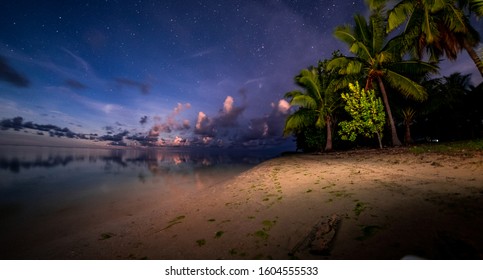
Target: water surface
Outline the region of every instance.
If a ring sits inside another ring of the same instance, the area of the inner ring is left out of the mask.
[[[153,211],[153,205],[159,210],[176,202],[177,197],[219,185],[269,157],[256,153],[236,153],[223,150],[153,149],[97,149],[1,146],[0,152],[0,240],[2,249],[0,255],[2,259],[23,258],[39,258],[38,253],[30,254],[35,248],[63,238],[68,239],[70,235],[104,224],[110,223],[126,215],[135,216],[144,211]],[[45,252],[47,259],[50,252]]]

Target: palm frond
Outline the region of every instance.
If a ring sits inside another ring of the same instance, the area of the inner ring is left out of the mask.
[[[371,31],[370,36],[371,39],[370,44],[372,51],[373,54],[378,51],[382,49],[384,43],[385,37],[386,39],[385,32],[386,34],[385,28],[386,24],[384,20],[380,10],[378,10],[373,12],[373,13],[370,17],[370,22],[369,26]]]
[[[294,97],[293,98],[290,103],[291,106],[298,106],[309,109],[313,109],[314,110],[318,108],[317,103],[315,99],[308,95],[298,95]]]
[[[445,7],[448,2],[448,0],[432,0],[432,4],[429,7],[429,11],[434,14],[440,11],[445,8]],[[449,2],[453,3],[453,1],[452,0]]]
[[[300,109],[295,112],[287,117],[283,133],[285,137],[286,136],[287,136],[294,132],[299,131],[305,127],[312,125],[314,123],[316,116],[313,111],[305,109]]]
[[[390,65],[390,70],[400,73],[409,75],[418,76],[425,76],[429,74],[437,74],[439,71],[439,67],[435,64],[425,62],[417,60],[404,60],[406,61],[395,62]]]
[[[351,29],[352,29],[350,25],[344,25],[340,26],[337,26],[334,31],[334,33],[333,33],[336,38],[345,43],[350,47],[353,43],[357,41],[357,39],[355,35],[353,33]]]
[[[298,83],[306,89],[306,94],[316,99],[317,100],[322,99],[321,93],[320,90],[320,85],[316,69],[304,69],[298,77]]]
[[[358,74],[362,71],[363,67],[363,63],[360,59],[353,57],[347,57],[343,56],[345,57],[340,57],[333,59],[328,63],[327,68],[328,70],[333,71],[331,70],[336,70],[338,74],[343,75],[353,75]]]
[[[470,2],[469,7],[470,11],[475,12],[477,16],[482,17],[483,17],[483,0],[470,0]]]
[[[411,47],[409,47],[412,42],[412,38],[404,35],[406,34],[402,34],[392,38],[388,41],[386,43],[381,50],[381,52],[387,52],[393,54],[393,56],[398,58],[402,58],[403,55],[407,53],[410,48]]]
[[[365,43],[357,41],[359,42],[356,42],[351,46],[350,51],[356,55],[357,56],[364,59],[371,60],[373,59],[373,55],[371,51]]]
[[[427,93],[425,88],[404,75],[399,74],[393,71],[386,71],[384,76],[386,80],[391,86],[399,91],[404,95],[417,101],[423,101],[427,99]]]
[[[289,99],[293,99],[295,96],[302,95],[304,94],[299,90],[292,90],[294,91],[287,92],[284,96],[284,98]]]
[[[369,41],[370,43],[371,36],[369,28],[368,30],[368,25],[366,20],[365,17],[357,13],[354,17],[355,26],[353,28],[353,32],[356,37],[356,39],[364,44],[368,44]]]
[[[469,26],[470,25],[467,18],[464,14],[462,10],[456,7],[453,3],[453,1],[452,0],[450,4],[449,2],[446,7],[447,12],[446,10],[443,14],[444,21],[445,23],[452,32],[467,32],[467,26]]]
[[[404,0],[400,2],[396,5],[395,7],[388,12],[388,24],[386,32],[388,33],[400,26],[407,21],[409,17],[413,14],[414,8],[414,4],[409,0]]]
[[[477,17],[482,17],[483,15],[483,0],[458,0],[458,7],[464,10],[468,9],[470,13],[475,13]]]

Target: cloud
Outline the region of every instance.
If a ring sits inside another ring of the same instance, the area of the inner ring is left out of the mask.
[[[71,56],[77,63],[86,73],[90,73],[91,71],[91,67],[89,63],[79,56],[74,54],[74,53],[65,48],[62,48],[62,50]]]
[[[280,99],[278,103],[278,111],[283,114],[287,114],[289,112],[291,105],[284,99]]]
[[[224,135],[229,134],[228,130],[236,129],[239,124],[238,122],[239,118],[246,109],[246,104],[239,107],[235,105],[235,99],[231,96],[227,96],[223,103],[223,107],[217,116],[210,118],[203,112],[199,112],[195,128],[195,133],[199,135],[205,136],[214,137],[218,135]]]
[[[272,110],[268,115],[257,118],[252,118],[249,123],[248,128],[244,131],[242,133],[239,140],[243,146],[272,145],[279,144],[285,141],[282,135],[285,120],[289,112],[290,106],[286,100],[280,99],[277,104],[273,103],[271,104]]]
[[[227,96],[224,102],[223,106],[223,110],[225,114],[226,114],[230,113],[233,109],[233,105],[234,101],[233,97],[229,96]]]
[[[195,127],[195,134],[199,134],[199,135],[212,137],[214,136],[216,131],[214,129],[212,120],[203,112],[200,111],[198,114],[197,121]]]
[[[115,80],[118,85],[122,87],[123,86],[133,87],[139,89],[140,92],[145,95],[149,94],[151,86],[148,84],[140,82],[125,78],[116,78]]]
[[[142,126],[143,125],[146,124],[148,120],[148,116],[145,116],[141,117],[141,118],[139,122]]]
[[[246,120],[242,118],[243,112],[247,109],[247,105],[236,106],[236,100],[231,96],[227,96],[217,116],[211,117],[201,111],[198,114],[194,131],[196,138],[191,140],[191,144],[198,145],[209,145],[230,147],[252,147],[282,144],[288,140],[283,137],[283,129],[286,118],[290,110],[290,105],[286,100],[281,99],[277,102],[270,103],[271,110],[267,115]]]
[[[30,82],[28,78],[24,75],[16,71],[8,62],[4,57],[0,56],[0,79],[17,87],[24,88],[26,88],[30,86]]]
[[[183,129],[187,129],[186,130],[191,128],[191,126],[190,121],[185,119],[182,124]]]
[[[189,129],[191,127],[189,121],[190,120],[183,120],[182,122],[178,121],[177,116],[183,111],[192,107],[190,103],[181,104],[183,103],[177,103],[177,105],[169,115],[167,116],[165,121],[163,123],[161,117],[154,117],[155,124],[151,128],[149,135],[152,136],[158,136],[162,133],[170,133],[174,131],[181,131]]]

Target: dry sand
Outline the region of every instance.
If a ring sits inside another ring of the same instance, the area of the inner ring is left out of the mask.
[[[469,154],[447,155],[431,153],[412,154],[406,148],[381,150],[372,150],[316,155],[289,155],[267,161],[226,182],[193,192],[181,193],[176,199],[163,202],[162,211],[154,198],[141,202],[137,213],[117,217],[110,222],[32,249],[32,258],[77,259],[325,259],[400,259],[408,255],[432,259],[483,259],[483,158],[480,151]],[[334,214],[341,218],[337,232],[324,255],[310,254],[308,244],[302,244],[298,251],[292,252],[310,233],[316,223],[325,222]]]

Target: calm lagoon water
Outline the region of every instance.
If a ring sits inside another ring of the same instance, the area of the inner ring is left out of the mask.
[[[29,258],[28,250],[39,244],[51,242],[97,225],[111,222],[121,215],[136,215],[137,211],[143,211],[143,205],[151,204],[161,208],[175,202],[176,196],[212,187],[237,175],[269,157],[263,156],[256,152],[244,152],[236,153],[223,150],[153,149],[95,149],[73,148],[29,147],[1,146],[0,152],[0,241],[2,249],[0,255],[1,259],[18,258]]]

